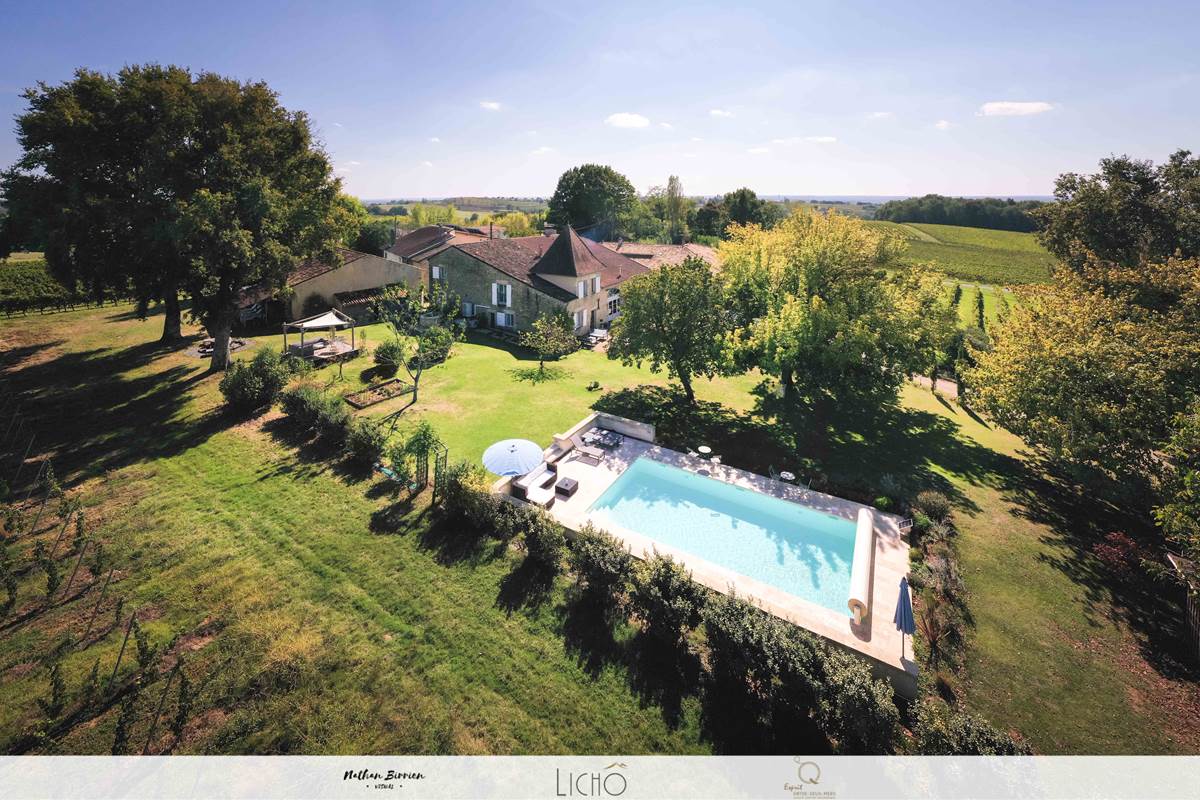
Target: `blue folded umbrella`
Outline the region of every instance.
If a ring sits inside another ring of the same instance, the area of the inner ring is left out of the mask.
[[[894,620],[896,627],[902,634],[902,658],[904,649],[903,635],[912,635],[915,630],[915,621],[907,577],[903,577],[900,582],[899,595]]]

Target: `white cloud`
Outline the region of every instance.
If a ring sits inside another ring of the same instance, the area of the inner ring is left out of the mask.
[[[427,168],[431,168],[435,165],[430,161],[421,161],[420,164],[423,167]]]
[[[357,166],[361,165],[361,162],[355,160],[351,160],[346,162],[347,165],[352,166]]]
[[[1051,103],[1040,101],[1027,102],[1009,101],[992,101],[983,104],[977,114],[979,116],[1023,116],[1037,114],[1051,111],[1054,107]]]
[[[612,127],[621,128],[644,128],[650,125],[649,119],[642,115],[629,112],[618,112],[610,115],[604,120],[605,124]]]
[[[531,151],[530,155],[535,156],[549,154],[554,152],[554,148],[547,146],[541,146],[532,151]]]
[[[679,157],[686,158],[697,158],[699,154],[692,152],[688,152],[686,153],[681,153]]]
[[[674,127],[669,123],[665,122],[661,122],[658,124],[660,128],[667,129],[671,129]]]
[[[825,135],[818,135],[814,136],[798,136],[773,139],[772,143],[778,145],[783,145],[788,146],[803,143],[833,143],[837,141],[837,137]]]
[[[937,121],[933,126],[939,130],[947,130],[952,127],[952,123],[944,119],[942,119]]]
[[[341,128],[345,127],[341,124],[343,123],[336,122],[332,123],[332,125],[337,128]]]
[[[334,169],[334,173],[346,174],[352,171],[347,167],[338,167]]]
[[[755,147],[747,149],[747,153],[756,155],[770,153],[769,148],[763,147]]]
[[[889,111],[874,111],[868,113],[867,116],[870,119],[887,119],[894,116],[893,112]]]
[[[486,100],[484,101],[480,101],[479,105],[482,109],[490,111],[497,111],[501,110],[501,105],[499,102]]]
[[[536,130],[529,130],[525,133],[530,136],[536,136],[538,135],[538,131]]]
[[[432,143],[439,143],[441,142],[440,138],[435,136],[436,137],[430,137],[429,141]]]
[[[709,112],[710,116],[716,117],[729,118],[733,117],[735,115],[730,111],[722,109],[711,109]]]
[[[694,136],[690,138],[690,141],[695,142],[701,142],[705,140],[702,137]]]

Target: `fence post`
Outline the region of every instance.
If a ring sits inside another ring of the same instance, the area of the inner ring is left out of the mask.
[[[64,599],[69,595],[69,591],[72,585],[80,566],[85,553],[90,542],[90,538],[84,542],[75,566],[71,574],[63,594]]]
[[[133,622],[136,615],[136,610],[130,614],[122,644],[112,673],[105,689],[110,690],[115,680],[121,661],[123,657],[131,631]]]
[[[70,519],[72,515],[68,515],[68,518],[63,523],[58,536],[50,552],[50,558],[54,558],[58,547],[64,535]],[[33,528],[31,525],[30,531],[31,535],[33,532]],[[39,513],[39,519],[40,517],[40,511]],[[44,506],[45,501],[43,501]]]
[[[142,754],[147,756],[167,695],[176,673],[180,670],[181,661],[177,660],[176,665],[169,675],[161,695],[159,703],[156,709]]]
[[[87,626],[80,642],[85,642],[92,628],[99,609],[105,596],[106,591],[114,572],[115,567],[110,567],[110,571],[103,585],[98,599],[94,607]]]
[[[13,481],[14,486],[18,484],[19,478],[32,447],[32,445],[36,436],[36,431],[32,433],[24,454],[21,458],[16,475]]]

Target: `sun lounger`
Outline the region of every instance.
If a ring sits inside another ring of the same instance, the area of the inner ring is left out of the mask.
[[[548,508],[552,506],[556,498],[556,494],[555,489],[551,486],[538,486],[527,490],[525,499],[530,503],[544,508]]]
[[[531,472],[514,480],[511,485],[517,490],[517,497],[524,496],[527,500],[533,491],[553,482],[556,477],[556,472],[551,465],[544,462]]]
[[[603,460],[605,454],[603,450],[597,447],[593,447],[586,444],[582,439],[578,433],[571,436],[571,442],[578,451],[585,455],[598,460]]]

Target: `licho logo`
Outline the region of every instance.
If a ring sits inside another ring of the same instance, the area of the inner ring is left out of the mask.
[[[627,767],[624,763],[616,762],[599,771],[564,772],[556,768],[556,797],[621,797],[628,787],[626,776],[618,771]]]

